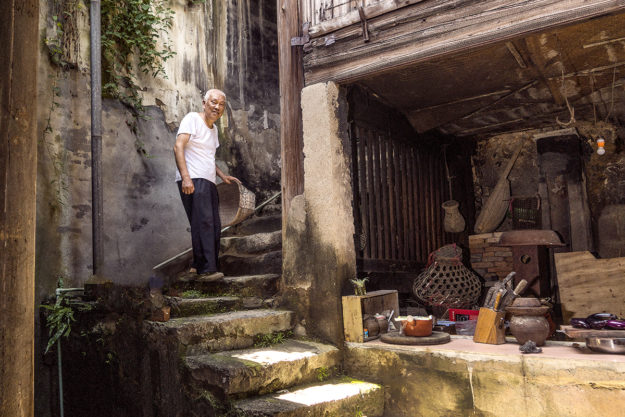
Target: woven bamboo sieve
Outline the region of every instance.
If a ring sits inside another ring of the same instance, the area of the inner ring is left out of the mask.
[[[255,195],[249,190],[242,185],[231,181],[231,184],[221,183],[217,185],[217,189],[219,197],[219,212],[222,227],[231,226],[235,225],[241,222],[251,215],[255,209]]]

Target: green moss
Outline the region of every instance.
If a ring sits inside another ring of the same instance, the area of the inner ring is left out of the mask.
[[[283,343],[292,336],[292,331],[288,330],[289,331],[281,331],[275,332],[268,334],[264,334],[256,335],[254,339],[254,347],[268,347],[277,344]]]

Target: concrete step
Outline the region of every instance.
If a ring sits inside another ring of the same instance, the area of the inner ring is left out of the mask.
[[[258,254],[273,251],[280,250],[282,245],[282,232],[279,230],[266,233],[258,233],[247,236],[239,236],[225,237],[221,239],[220,250],[222,254]]]
[[[208,297],[192,298],[170,297],[166,297],[167,302],[171,307],[171,317],[185,317],[197,315],[213,314],[218,313],[223,313],[228,311],[239,310],[243,308],[243,300],[239,297],[235,297],[223,296],[221,297]]]
[[[384,392],[381,386],[375,384],[354,380],[346,377],[306,386],[302,386],[261,397],[245,399],[236,402],[234,406],[239,415],[249,417],[323,417],[327,416],[338,417],[352,417],[357,416],[378,417],[383,415],[384,409]]]
[[[335,374],[339,369],[341,361],[340,351],[333,346],[307,341],[291,340],[265,348],[257,348],[186,357],[185,362],[193,380],[204,386],[212,386],[217,387],[227,395],[234,396],[266,394],[298,384],[327,379]]]
[[[261,309],[257,310],[244,310],[218,314],[175,318],[165,322],[144,321],[145,333],[156,339],[162,337],[175,340],[179,347],[180,352],[187,355],[195,355],[211,352],[250,348],[254,343],[254,338],[261,335],[290,330],[293,326],[293,312],[280,310]]]
[[[263,299],[267,299],[272,297],[277,293],[278,289],[280,275],[276,274],[263,274],[259,275],[227,276],[216,281],[207,282],[200,280],[188,282],[176,282],[170,292],[179,296],[185,291],[194,290],[206,295],[215,296],[222,296],[257,297]]]
[[[262,233],[273,232],[282,229],[282,219],[281,214],[276,214],[272,215],[255,216],[226,231],[223,236],[250,235],[257,233]]]
[[[257,274],[264,274],[273,273],[277,274],[281,273],[282,263],[282,252],[279,250],[257,255],[233,255],[227,254],[220,257],[220,270],[226,275],[231,276]]]

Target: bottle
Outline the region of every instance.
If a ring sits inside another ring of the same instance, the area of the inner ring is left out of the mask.
[[[366,340],[369,336],[368,330],[366,327],[364,330],[364,337]]]

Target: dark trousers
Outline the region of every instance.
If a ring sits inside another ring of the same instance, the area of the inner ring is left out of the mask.
[[[192,179],[194,186],[194,193],[185,195],[182,191],[181,181],[177,182],[182,202],[190,224],[192,241],[193,259],[192,267],[196,268],[199,274],[218,271],[218,253],[220,245],[220,238],[221,226],[218,208],[219,204],[218,194],[215,184],[203,178]]]

